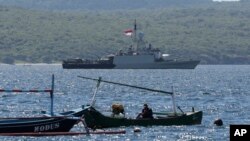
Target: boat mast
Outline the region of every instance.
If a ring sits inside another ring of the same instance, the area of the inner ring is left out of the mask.
[[[98,78],[96,88],[93,95],[92,100],[90,105],[91,107],[95,105],[96,99],[96,94],[100,85],[101,81],[101,77],[99,77],[99,80]]]
[[[51,110],[51,116],[55,115],[54,114],[53,109],[53,105],[54,101],[53,103],[54,99],[54,73],[52,76],[52,81],[50,94],[51,100],[51,106],[50,109],[51,107],[50,112]]]
[[[172,95],[173,108],[174,114],[178,113],[176,111],[176,107],[174,93],[174,87],[172,85],[172,93],[171,97]]]

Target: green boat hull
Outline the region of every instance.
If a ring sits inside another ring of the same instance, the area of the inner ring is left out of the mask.
[[[128,126],[163,126],[182,125],[190,125],[201,124],[203,112],[201,111],[191,112],[183,114],[171,115],[167,115],[167,114],[159,116],[156,116],[152,119],[140,119],[120,118],[115,118],[110,116],[106,116],[102,114],[98,111],[92,107],[89,107],[88,110],[85,110],[84,115],[85,121],[88,127],[96,129],[105,128],[115,127]]]

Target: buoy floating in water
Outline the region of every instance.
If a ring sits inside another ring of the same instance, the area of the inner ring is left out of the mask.
[[[134,132],[141,132],[141,129],[137,127],[135,127],[134,130]]]
[[[214,124],[218,126],[222,126],[223,125],[223,121],[220,119],[216,119],[214,122]]]

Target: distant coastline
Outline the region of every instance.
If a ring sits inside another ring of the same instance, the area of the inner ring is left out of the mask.
[[[196,60],[201,60],[200,64],[250,64],[250,46],[249,37],[250,21],[250,0],[240,0],[240,2],[213,2],[210,0],[199,2],[202,0],[193,0],[192,7],[183,8],[181,5],[188,5],[189,1],[181,0],[183,3],[175,1],[168,1],[177,7],[170,7],[164,2],[167,5],[162,8],[156,7],[152,9],[141,8],[133,10],[129,9],[98,11],[93,10],[85,11],[49,11],[37,9],[30,9],[23,7],[3,6],[3,3],[10,3],[9,1],[4,1],[0,5],[0,14],[1,18],[0,23],[0,51],[0,62],[8,64],[31,63],[41,63],[50,64],[55,62],[59,64],[64,60],[71,58],[96,59],[99,57],[115,52],[130,46],[130,38],[124,37],[123,30],[132,27],[131,23],[134,19],[131,17],[136,17],[144,31],[147,36],[147,41],[151,41],[153,46],[171,55],[170,57],[180,59],[190,58]],[[36,0],[27,1],[21,0],[27,3],[33,2],[37,4]],[[50,6],[51,0],[43,0]],[[16,4],[22,4],[13,2],[18,0],[13,0],[11,3]],[[62,3],[52,3],[56,5]],[[82,0],[75,0],[79,2]],[[157,5],[161,5],[154,2]]]

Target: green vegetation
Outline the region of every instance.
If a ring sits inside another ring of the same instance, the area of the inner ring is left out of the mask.
[[[213,3],[212,2],[212,0],[0,0],[0,4],[3,5],[22,7],[25,8],[49,10],[122,10],[120,9],[127,10],[142,8],[149,9],[155,8],[178,7],[189,7],[205,5]]]
[[[243,3],[216,3],[212,5],[189,8],[181,8],[153,9],[149,10],[141,9],[135,10],[91,11],[87,10],[75,11],[59,11],[31,10],[19,8],[0,6],[0,61],[4,63],[24,62],[39,63],[51,63],[60,62],[64,59],[73,58],[95,58],[115,52],[131,44],[131,39],[122,34],[123,30],[133,27],[134,19],[137,19],[137,27],[145,33],[145,37],[148,42],[166,52],[177,58],[186,58],[201,59],[203,64],[250,64],[250,15],[249,2]]]

